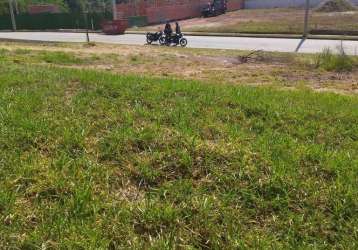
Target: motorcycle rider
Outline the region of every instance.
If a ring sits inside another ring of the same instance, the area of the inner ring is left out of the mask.
[[[207,7],[209,11],[212,11],[214,7],[214,4],[210,2],[208,2]]]
[[[168,22],[167,21],[165,26],[164,33],[167,41],[169,41],[172,35],[173,31],[170,23]]]
[[[163,34],[164,33],[162,27],[158,26],[157,30],[156,35],[157,40],[161,39],[160,38]]]

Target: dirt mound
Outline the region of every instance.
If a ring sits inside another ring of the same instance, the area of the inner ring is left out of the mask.
[[[356,8],[352,3],[347,0],[328,0],[326,1],[325,1],[317,7],[316,11],[321,12],[340,12],[351,11],[356,10]]]

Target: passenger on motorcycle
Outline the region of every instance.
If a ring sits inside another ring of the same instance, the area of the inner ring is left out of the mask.
[[[178,22],[175,22],[176,27],[175,28],[175,33],[176,33],[173,38],[175,44],[178,45],[179,43],[179,41],[182,36],[181,30],[180,26]]]
[[[180,26],[178,22],[175,22],[176,28],[176,34],[179,35],[181,34],[181,30]]]

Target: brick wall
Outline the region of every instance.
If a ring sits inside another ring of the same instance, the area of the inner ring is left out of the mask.
[[[148,1],[142,1],[136,4],[130,3],[125,3],[117,4],[117,19],[126,18],[132,16],[146,16],[149,23],[158,23],[163,22],[167,20],[177,20],[200,16],[202,8],[209,2],[213,0],[170,0],[172,1],[164,0],[152,0]],[[244,0],[228,0],[228,4],[227,6],[229,11],[237,10],[244,7]]]
[[[238,0],[234,1],[228,1],[227,5],[228,11],[232,11],[240,9],[243,9],[244,8],[244,4],[245,0]]]
[[[149,7],[148,6],[146,15],[149,23],[154,23],[163,22],[167,20],[178,20],[201,15],[200,14],[200,3],[198,2],[196,3],[177,4],[175,5],[168,5],[153,7]]]

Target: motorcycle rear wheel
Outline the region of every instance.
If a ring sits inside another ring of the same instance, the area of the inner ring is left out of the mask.
[[[160,37],[159,42],[160,45],[165,45],[166,43],[166,41],[165,37]]]
[[[179,42],[181,46],[182,47],[186,47],[188,42],[186,38],[181,38]]]

